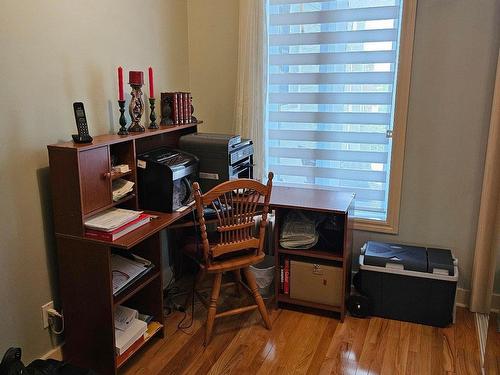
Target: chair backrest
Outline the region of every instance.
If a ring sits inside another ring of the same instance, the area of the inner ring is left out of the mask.
[[[256,255],[262,252],[264,242],[272,185],[273,173],[269,172],[267,185],[252,179],[240,179],[224,182],[202,195],[198,182],[193,184],[197,213],[201,236],[204,260],[208,264],[222,255],[236,252],[246,249],[255,249]],[[215,211],[219,242],[209,243],[204,212],[205,207],[210,208]],[[258,231],[257,236],[254,235],[255,218],[258,207],[262,207],[262,217]]]

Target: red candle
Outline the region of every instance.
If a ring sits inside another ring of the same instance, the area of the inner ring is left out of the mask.
[[[154,98],[154,89],[153,76],[153,72],[152,67],[149,67],[148,71],[149,75],[149,94],[150,98]]]
[[[129,71],[129,84],[134,85],[142,86],[144,84],[143,73],[142,71]]]
[[[119,94],[119,100],[122,101],[124,100],[123,81],[123,70],[121,66],[119,67],[118,68],[118,76]]]

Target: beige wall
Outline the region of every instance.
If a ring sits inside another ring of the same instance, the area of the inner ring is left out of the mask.
[[[460,262],[460,287],[469,288],[487,132],[488,128],[494,77],[500,32],[500,0],[419,0],[418,5],[410,103],[407,130],[407,139],[399,235],[392,236],[357,231],[354,236],[355,253],[367,239],[431,245],[452,248]],[[235,0],[216,0],[213,8],[201,0],[189,0],[190,30],[190,78],[193,92],[197,91],[195,75],[203,79],[203,89],[208,91],[203,98],[210,120],[225,110],[227,105],[234,102],[236,55],[238,29]],[[234,131],[232,125],[227,121],[209,129],[226,132]],[[193,49],[203,48],[198,58],[193,58]],[[192,31],[199,21],[202,25],[193,37]],[[213,46],[218,53],[210,53]],[[209,65],[201,57],[207,56]],[[210,91],[211,86],[218,89]]]
[[[0,143],[0,205],[3,216],[0,227],[0,302],[0,355],[8,346],[22,346],[26,361],[45,353],[52,347],[48,332],[42,329],[40,306],[53,298],[57,287],[54,263],[54,246],[50,216],[50,204],[47,184],[48,172],[47,144],[70,138],[75,129],[72,107],[73,101],[84,101],[91,135],[118,129],[116,66],[123,65],[125,70],[132,69],[146,70],[149,65],[155,67],[157,91],[189,89],[187,38],[187,15],[186,0],[149,0],[140,2],[128,0],[47,1],[29,2],[9,0],[3,2],[0,17],[0,81],[3,87],[0,103],[1,130]]]
[[[204,132],[228,133],[233,131],[236,82],[238,38],[238,0],[188,0],[189,48],[189,61],[190,87],[192,92],[195,109],[195,116],[205,122],[198,130]]]

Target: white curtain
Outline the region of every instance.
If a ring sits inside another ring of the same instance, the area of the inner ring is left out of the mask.
[[[265,129],[266,119],[267,87],[267,27],[266,0],[239,0],[239,37],[238,62],[237,89],[235,111],[235,131],[243,137],[251,139],[254,143],[254,178],[263,179],[266,169],[266,157],[265,153],[267,133]]]
[[[471,294],[471,310],[475,312],[489,313],[490,309],[496,266],[497,255],[500,250],[500,53],[499,51],[495,88],[491,112],[491,118],[487,148],[482,190],[474,259]]]

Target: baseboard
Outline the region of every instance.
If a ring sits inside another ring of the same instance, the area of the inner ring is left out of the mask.
[[[62,344],[54,348],[41,357],[41,359],[45,360],[48,359],[53,359],[57,360],[62,361],[63,356],[62,355]]]
[[[461,288],[457,288],[456,293],[456,297],[455,302],[457,306],[464,307],[469,307],[470,295],[470,290]]]
[[[493,294],[492,297],[491,307],[491,311],[496,313],[500,312],[500,294]]]
[[[459,306],[468,308],[469,307],[470,295],[470,290],[461,288],[457,288],[456,295],[456,305]],[[494,294],[492,295],[491,306],[491,312],[500,312],[500,294]]]

